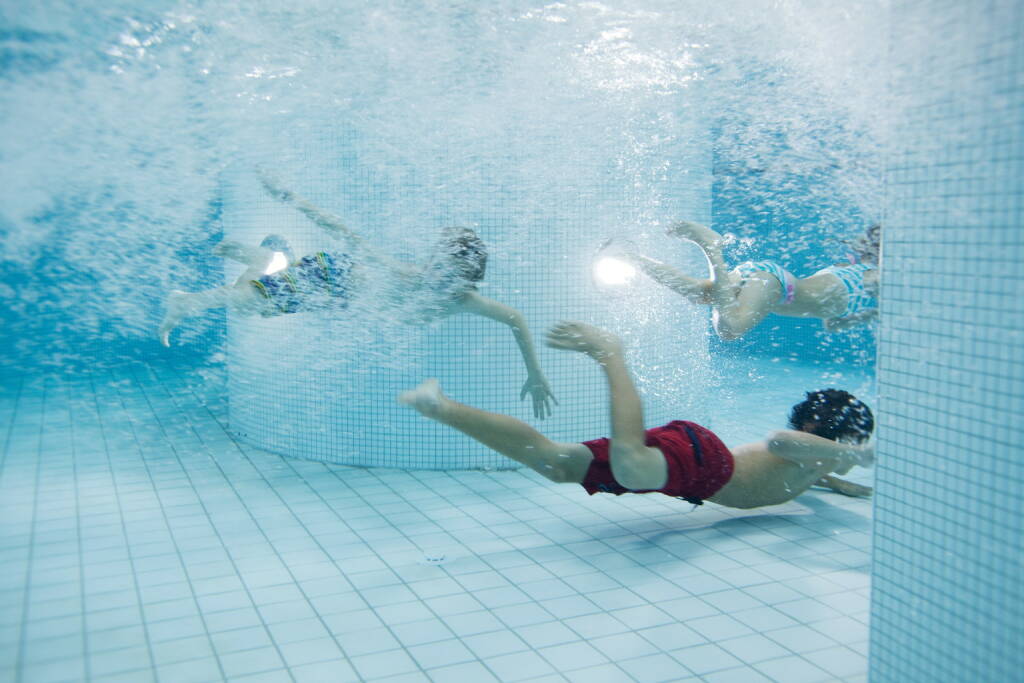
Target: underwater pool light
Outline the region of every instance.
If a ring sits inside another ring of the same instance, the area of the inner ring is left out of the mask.
[[[629,283],[636,275],[636,268],[628,262],[617,258],[609,257],[602,257],[595,262],[593,269],[595,278],[599,283],[609,285],[624,285]]]
[[[272,274],[284,269],[288,266],[288,262],[284,253],[279,251],[275,251],[270,261],[265,270],[265,274]]]

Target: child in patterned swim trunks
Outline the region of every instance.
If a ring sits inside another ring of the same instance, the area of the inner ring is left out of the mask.
[[[786,503],[816,484],[849,495],[867,495],[871,490],[831,476],[845,473],[856,465],[872,465],[875,450],[867,441],[873,429],[873,418],[868,407],[847,393],[832,389],[809,393],[807,399],[793,408],[789,429],[772,432],[764,440],[728,449],[711,431],[691,422],[677,421],[645,431],[642,404],[623,359],[621,343],[614,335],[593,326],[572,322],[555,325],[546,338],[551,347],[584,353],[600,364],[609,383],[612,437],[577,443],[555,443],[519,420],[458,403],[443,395],[436,380],[428,380],[397,398],[427,417],[453,427],[498,452],[529,467],[555,482],[580,484],[590,493],[659,493],[699,504],[705,499],[728,507],[749,508]]]
[[[406,312],[412,300],[416,309],[407,322],[421,323],[459,313],[480,315],[510,327],[528,372],[519,398],[532,397],[534,417],[542,419],[550,415],[555,400],[537,358],[525,317],[517,310],[480,294],[477,287],[486,272],[487,247],[471,228],[446,227],[425,265],[405,264],[392,259],[377,250],[339,219],[284,188],[268,177],[262,177],[264,187],[273,198],[292,205],[329,234],[347,241],[346,251],[322,251],[295,259],[282,236],[270,235],[256,248],[229,241],[221,242],[213,253],[243,263],[248,269],[232,284],[200,292],[172,291],[167,300],[166,314],[157,334],[162,344],[170,346],[170,332],[185,318],[222,306],[242,314],[268,316],[346,309],[355,297],[362,296],[369,281],[385,284],[383,299],[372,304]]]
[[[273,308],[265,307],[259,312],[265,316],[321,310],[325,308],[347,308],[349,296],[349,275],[353,265],[351,257],[345,253],[320,251],[302,258],[286,268],[249,281],[262,297],[273,304]]]

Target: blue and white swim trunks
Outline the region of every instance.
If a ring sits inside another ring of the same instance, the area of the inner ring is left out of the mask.
[[[262,297],[274,305],[262,314],[267,316],[333,308],[344,308],[348,306],[349,292],[349,277],[352,266],[351,257],[344,253],[334,253],[321,251],[301,258],[283,270],[249,281]]]

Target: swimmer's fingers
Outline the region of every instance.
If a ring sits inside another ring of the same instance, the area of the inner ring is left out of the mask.
[[[555,348],[570,350],[578,350],[577,347],[582,339],[582,335],[576,330],[577,324],[570,322],[560,322],[551,327],[546,336],[546,341],[547,345]]]
[[[551,408],[548,399],[548,394],[546,393],[539,393],[534,395],[534,411],[535,417],[542,420],[551,415]]]
[[[546,380],[542,378],[529,377],[521,390],[520,400],[524,400],[528,393],[531,397],[533,406],[534,416],[539,419],[544,419],[552,413],[551,408],[548,402],[549,398],[554,399]]]

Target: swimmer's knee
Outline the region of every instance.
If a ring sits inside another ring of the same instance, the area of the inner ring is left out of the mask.
[[[742,333],[720,325],[716,330],[719,337],[722,341],[729,342],[739,340],[743,335]]]
[[[716,332],[720,339],[727,342],[740,339],[749,328],[744,328],[737,325],[726,316],[721,315],[717,311],[713,321],[713,325]]]

